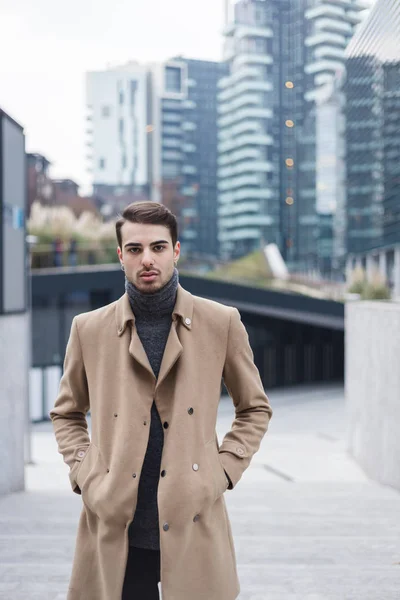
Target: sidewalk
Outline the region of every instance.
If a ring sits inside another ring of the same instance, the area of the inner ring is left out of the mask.
[[[345,453],[345,410],[342,388],[324,386],[271,392],[270,398],[274,413],[269,432],[252,464],[235,490],[225,494],[234,534],[242,591],[239,600],[400,600],[400,494],[371,482]],[[0,600],[65,600],[81,498],[70,491],[66,467],[58,455],[50,424],[34,426],[33,445],[34,465],[26,467],[27,492],[0,499]],[[233,406],[228,398],[221,402],[218,430],[220,440],[233,421]]]

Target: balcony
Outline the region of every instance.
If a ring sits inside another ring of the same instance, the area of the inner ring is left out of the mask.
[[[182,103],[182,107],[186,109],[195,109],[197,106],[196,102],[195,102],[191,100],[184,100]]]
[[[316,47],[316,46],[329,44],[336,45],[340,45],[344,48],[346,47],[347,41],[346,37],[342,35],[333,33],[325,32],[321,32],[317,34],[306,38],[305,43],[306,47]]]
[[[218,95],[218,99],[220,103],[229,100],[249,91],[273,91],[273,86],[272,82],[262,80],[259,77],[259,80],[243,81],[237,85],[233,85],[228,89],[225,90]],[[256,76],[260,76],[256,70]]]
[[[162,159],[166,161],[179,161],[183,160],[183,158],[182,153],[171,150],[163,150],[162,153]]]
[[[182,133],[181,128],[180,126],[169,126],[165,125],[162,129],[162,134],[164,135],[181,136]]]
[[[272,29],[264,27],[260,27],[247,25],[238,25],[236,32],[236,37],[240,39],[250,37],[273,38],[273,33]]]
[[[354,27],[355,26],[362,22],[362,17],[360,14],[353,11],[349,11],[348,13],[347,11],[347,21],[351,23]]]
[[[162,146],[166,148],[180,148],[181,146],[181,140],[172,138],[163,138],[162,142]]]
[[[262,127],[258,120],[250,120],[250,119],[231,127],[229,131],[231,136],[237,136],[243,133],[250,133],[254,132],[259,133],[262,131]]]
[[[184,196],[188,197],[192,197],[196,196],[197,193],[197,189],[193,186],[186,186],[181,189],[181,194]]]
[[[241,189],[229,191],[230,192],[223,192],[219,194],[218,199],[220,204],[228,204],[232,206],[234,202],[250,201],[261,200],[268,200],[273,198],[274,194],[271,190],[263,188],[264,189],[253,187],[242,187]]]
[[[316,74],[322,72],[327,72],[335,74],[338,69],[342,70],[343,66],[344,60],[340,61],[330,60],[318,60],[310,64],[305,67],[305,72],[308,74]]]
[[[265,226],[271,226],[274,222],[273,218],[269,215],[245,215],[241,214],[233,217],[227,218],[222,218],[221,221],[224,228],[229,229],[241,228],[245,227],[254,226],[258,227]]]
[[[336,59],[340,59],[345,60],[345,50],[340,48],[335,48],[331,46],[324,45],[315,49],[314,54],[315,59],[319,60],[324,59],[329,59],[331,58]]]
[[[218,215],[221,217],[227,217],[246,212],[258,213],[260,209],[259,202],[243,202],[239,203],[225,204],[218,207]]]
[[[244,106],[255,106],[257,107],[260,103],[260,99],[258,94],[254,93],[248,93],[239,96],[230,102],[226,103],[220,105],[218,111],[220,115],[228,114]]]
[[[185,131],[193,131],[197,129],[197,127],[196,123],[187,121],[186,121],[182,123],[182,129]]]
[[[197,236],[197,231],[193,230],[194,229],[183,228],[181,235],[182,239],[187,240],[192,240],[197,239],[198,235]]]
[[[370,4],[362,0],[358,0],[354,1],[350,0],[323,0],[324,3],[333,5],[338,6],[350,10],[359,12],[370,8]]]
[[[180,123],[181,121],[181,115],[179,114],[174,113],[164,112],[162,116],[162,121],[166,123]]]
[[[218,86],[220,89],[228,91],[226,88],[230,88],[236,83],[245,78],[254,77],[259,77],[258,69],[244,66],[243,68],[239,69],[234,73],[228,76],[221,78],[218,83]]]
[[[247,53],[245,54],[241,54],[237,56],[234,60],[234,65],[237,67],[241,65],[257,64],[268,65],[272,64],[273,60],[272,56],[264,54]]]
[[[232,178],[239,175],[246,173],[269,172],[273,170],[273,166],[271,162],[258,160],[252,161],[246,161],[246,160],[237,164],[223,167],[218,170],[218,177],[221,179],[228,178]]]
[[[228,155],[226,154],[218,158],[218,162],[219,166],[231,165],[237,162],[242,161],[246,159],[256,159],[256,160],[260,158],[260,153],[259,149],[255,148],[248,147],[241,150],[237,150],[233,152]]]
[[[193,175],[197,174],[197,170],[196,166],[190,165],[184,165],[182,168],[182,173],[186,175]]]
[[[242,147],[251,146],[260,146],[264,147],[268,146],[272,146],[274,142],[272,137],[267,135],[263,135],[258,133],[249,134],[238,137],[221,142],[218,146],[218,150],[220,154],[234,150],[237,150]],[[221,156],[221,158],[225,158],[225,156]]]
[[[192,153],[196,151],[196,146],[195,144],[185,143],[187,144],[183,144],[182,149],[185,153]]]
[[[218,234],[218,239],[220,243],[228,242],[248,240],[250,239],[259,240],[261,237],[260,227],[252,229],[248,228],[244,228],[238,229],[234,231],[220,231]]]
[[[232,36],[235,32],[237,25],[236,23],[232,22],[230,22],[225,25],[222,32],[224,36]]]
[[[332,6],[323,4],[324,5],[319,5],[310,9],[305,12],[306,19],[313,20],[322,17],[331,17],[340,20],[344,18],[346,14],[345,10],[341,7]]]
[[[332,81],[332,73],[323,72],[316,75],[315,74],[314,82],[317,87],[321,88]],[[342,64],[342,68],[344,68],[343,66]]]
[[[350,37],[353,33],[353,29],[350,23],[346,22],[342,20],[338,20],[326,18],[320,18],[315,23],[315,28],[316,32],[325,31],[336,33],[342,33]]]
[[[233,113],[222,117],[218,121],[218,127],[225,127],[244,120],[245,119],[259,118],[260,119],[273,119],[273,112],[271,109],[261,108],[244,108]]]
[[[230,190],[235,190],[238,188],[246,186],[259,186],[259,178],[257,174],[250,174],[252,175],[247,175],[239,177],[234,178],[230,178],[224,181],[218,181],[218,191],[223,192]]]

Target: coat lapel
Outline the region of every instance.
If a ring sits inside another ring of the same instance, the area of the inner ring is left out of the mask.
[[[155,378],[155,376],[150,364],[147,356],[136,329],[135,322],[135,317],[131,309],[128,295],[126,293],[116,302],[116,319],[117,331],[119,338],[123,335],[128,324],[130,321],[132,324],[132,330],[129,348],[129,353],[135,361],[139,363],[144,368]]]
[[[129,348],[129,352],[133,359],[137,362],[150,373],[155,380],[155,376],[141,341],[136,328],[133,324],[132,329],[131,341]]]
[[[160,386],[163,381],[167,376],[176,362],[182,354],[183,348],[178,336],[177,329],[177,321],[173,319],[169,334],[161,365],[156,387],[156,389]]]
[[[182,353],[183,348],[178,335],[177,329],[178,323],[186,329],[190,331],[192,327],[193,313],[193,299],[191,294],[178,285],[177,298],[173,313],[173,319],[163,357],[159,375],[157,382],[157,387],[163,382],[179,358]],[[116,302],[116,323],[118,336],[122,336],[127,326],[128,322],[132,322],[132,334],[129,348],[129,352],[133,359],[149,372],[155,380],[155,376],[150,364],[146,353],[140,339],[135,326],[135,318],[130,306],[128,295],[126,293]]]

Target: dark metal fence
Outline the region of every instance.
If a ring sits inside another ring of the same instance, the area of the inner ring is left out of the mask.
[[[266,388],[306,383],[338,381],[343,380],[344,362],[344,304],[296,295],[269,291],[189,276],[180,276],[181,284],[192,293],[224,302],[239,309],[248,333],[256,364]],[[124,292],[123,272],[113,266],[103,267],[43,270],[32,275],[32,285],[33,367],[42,368],[62,365],[73,316],[103,306],[119,298]]]

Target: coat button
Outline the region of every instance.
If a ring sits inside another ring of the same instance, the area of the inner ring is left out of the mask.
[[[194,471],[198,471],[199,469],[199,465],[195,463],[192,467]]]
[[[194,411],[194,410],[192,407],[188,409],[188,411],[189,415],[193,415]]]
[[[237,448],[237,452],[239,455],[243,455],[244,454],[244,450],[240,447]]]
[[[147,425],[147,421],[145,419],[143,422],[144,427],[145,426]]]
[[[161,473],[161,477],[165,477],[166,475],[166,470],[162,470]]]
[[[168,429],[169,425],[169,423],[168,422],[164,422],[163,427],[165,428],[163,429]]]
[[[133,473],[132,476],[134,478],[138,477],[137,476],[136,473]]]
[[[193,521],[194,522],[195,522],[199,521],[200,517],[200,515],[198,514],[194,516]]]
[[[168,531],[169,529],[169,525],[168,523],[164,523],[163,528],[164,531]]]
[[[186,318],[185,321],[186,325],[191,325],[191,320],[190,318]]]
[[[85,454],[85,451],[82,450],[78,452],[77,455],[79,458],[83,458]]]
[[[116,413],[114,413],[114,417],[118,417],[118,414]]]

